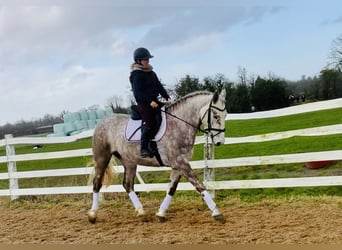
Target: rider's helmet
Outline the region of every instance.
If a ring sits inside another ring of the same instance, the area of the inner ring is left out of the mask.
[[[134,52],[134,61],[137,62],[139,60],[146,60],[154,57],[150,54],[150,53],[146,48],[140,47],[141,48],[137,48]]]

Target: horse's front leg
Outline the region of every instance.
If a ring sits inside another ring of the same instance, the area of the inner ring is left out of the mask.
[[[162,222],[166,221],[166,212],[168,209],[169,205],[171,202],[172,198],[176,191],[179,181],[181,177],[181,172],[177,170],[173,169],[171,171],[170,178],[170,182],[169,187],[163,201],[160,206],[159,210],[156,214],[156,215],[159,219]]]
[[[123,186],[127,193],[136,211],[138,216],[145,215],[145,212],[139,198],[134,191],[134,181],[136,174],[137,165],[129,164],[125,164],[124,167],[124,171]]]
[[[182,173],[186,178],[196,189],[201,195],[203,199],[206,203],[208,207],[212,212],[212,216],[215,220],[219,221],[224,222],[224,218],[219,211],[216,204],[213,199],[212,197],[207,190],[207,189],[204,184],[200,181],[199,181],[197,177],[191,168],[190,164],[187,162],[183,162],[183,164],[181,164],[181,167]]]
[[[111,157],[110,153],[106,154],[108,155],[105,154],[102,156],[93,157],[96,163],[95,171],[95,175],[93,179],[93,195],[92,206],[88,213],[88,218],[89,222],[94,223],[96,222],[97,216],[97,212],[99,208],[99,197],[100,193],[99,193],[102,186],[102,180]]]

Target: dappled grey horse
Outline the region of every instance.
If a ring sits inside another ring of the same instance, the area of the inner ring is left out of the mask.
[[[213,218],[220,221],[224,220],[211,196],[208,192],[205,186],[196,176],[190,166],[189,161],[192,154],[196,133],[201,126],[203,131],[211,136],[215,145],[219,145],[224,143],[225,135],[225,118],[227,113],[225,107],[225,100],[226,92],[224,88],[219,92],[214,93],[201,91],[189,94],[172,104],[166,111],[167,127],[164,135],[158,143],[158,149],[163,163],[167,166],[171,168],[170,180],[170,184],[165,197],[161,204],[156,216],[163,222],[166,218],[166,213],[172,198],[176,190],[179,180],[183,176],[191,183],[202,196],[203,199],[212,213]],[[144,215],[145,213],[142,205],[138,197],[134,191],[134,180],[136,176],[137,164],[151,166],[160,166],[159,162],[154,158],[141,158],[139,152],[140,143],[127,142],[124,137],[125,127],[130,117],[123,114],[114,114],[103,118],[97,125],[93,137],[93,155],[95,163],[95,175],[93,181],[93,201],[92,206],[88,214],[89,221],[93,223],[96,221],[97,212],[99,207],[99,192],[103,184],[104,176],[112,155],[120,160],[124,168],[123,186],[127,193],[138,215]]]

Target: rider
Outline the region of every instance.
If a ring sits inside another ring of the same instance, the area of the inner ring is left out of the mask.
[[[158,99],[159,94],[166,99],[168,103],[171,103],[171,99],[164,87],[162,85],[152,67],[149,63],[149,59],[153,57],[147,49],[142,47],[136,49],[134,52],[134,62],[131,66],[131,71],[129,79],[131,83],[134,96],[137,103],[138,110],[141,115],[143,122],[141,130],[141,147],[140,154],[142,158],[153,157],[154,153],[153,152],[156,148],[156,144],[151,142],[157,133],[160,125],[160,109],[163,104]]]

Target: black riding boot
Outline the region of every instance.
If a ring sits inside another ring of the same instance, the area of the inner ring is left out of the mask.
[[[151,151],[149,149],[149,144],[151,137],[150,139],[151,132],[151,128],[147,124],[143,124],[141,130],[141,144],[140,155],[142,158],[153,157],[153,155]]]
[[[156,155],[154,154],[158,151],[157,144],[156,142],[151,140],[152,141],[149,141],[148,147],[150,151],[152,154],[152,155]]]

